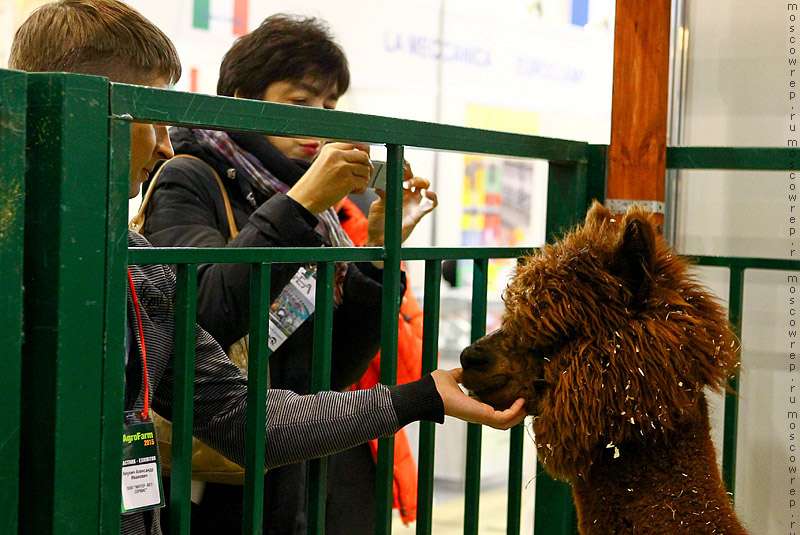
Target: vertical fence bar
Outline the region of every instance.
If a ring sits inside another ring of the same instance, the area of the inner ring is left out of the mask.
[[[587,176],[588,161],[584,160],[574,163],[562,163],[550,162],[548,180],[548,196],[546,226],[546,239],[551,240],[565,230],[580,222],[584,218],[590,199],[588,194],[600,192],[598,172],[606,166],[602,165],[603,154],[593,157],[593,187],[589,190]],[[536,498],[534,508],[534,535],[571,535],[577,532],[577,516],[572,498],[571,487],[567,484],[553,480],[544,470],[537,460],[536,483]]]
[[[568,163],[550,162],[548,176],[548,194],[546,224],[546,238],[549,242],[556,235],[582,221],[589,204],[587,181],[587,160],[576,163]],[[600,188],[594,187],[591,192],[597,193]]]
[[[262,533],[263,519],[264,470],[265,444],[266,395],[268,384],[268,362],[271,351],[268,346],[269,334],[268,312],[270,305],[269,295],[271,274],[269,263],[252,264],[251,273],[249,345],[248,366],[248,385],[247,400],[245,478],[243,514],[243,533],[254,535]]]
[[[188,535],[190,531],[191,480],[192,433],[193,419],[195,342],[196,336],[197,264],[178,264],[175,307],[174,348],[174,372],[172,428],[172,461],[170,481],[170,533],[176,535]]]
[[[382,304],[381,315],[381,350],[380,379],[383,384],[392,385],[397,383],[398,319],[401,297],[399,289],[400,283],[400,252],[401,244],[403,155],[404,149],[399,145],[387,145],[387,190]],[[378,448],[376,494],[376,535],[391,533],[393,490],[394,436],[380,438]]]
[[[724,484],[732,502],[734,499],[736,468],[736,460],[738,429],[738,404],[739,374],[738,370],[729,380],[729,386],[732,391],[725,394],[723,453],[722,468]],[[744,287],[744,268],[732,267],[730,271],[729,290],[729,320],[733,327],[734,333],[740,340],[742,332]],[[737,352],[741,357],[741,347]]]
[[[481,425],[469,423],[467,427],[467,460],[465,478],[465,492],[464,535],[477,535],[479,526],[480,485],[482,433]],[[471,316],[471,343],[485,335],[487,310],[488,263],[488,259],[475,259],[473,265],[472,305]]]
[[[509,465],[507,516],[507,526],[506,531],[507,535],[519,535],[521,528],[522,477],[523,465],[523,449],[525,433],[523,424],[519,424],[510,430]]]
[[[0,330],[0,345],[3,349],[0,361],[3,371],[3,387],[0,391],[0,410],[4,411],[0,422],[0,510],[5,511],[0,523],[0,533],[16,533],[18,522],[19,442],[20,438],[21,368],[23,321],[23,267],[25,200],[25,162],[27,79],[25,73],[0,70],[0,178],[0,271],[3,275],[0,279],[0,316],[3,320]]]
[[[123,429],[122,415],[124,410],[124,387],[127,280],[126,276],[127,254],[127,213],[130,182],[130,122],[111,119],[109,123],[109,148],[106,241],[105,294],[105,325],[102,403],[101,500],[100,508],[101,524],[104,533],[120,533],[120,509],[121,498],[120,469],[122,462],[120,439]]]
[[[425,267],[424,303],[422,357],[421,373],[424,375],[433,371],[438,367],[438,347],[441,279],[442,273],[442,260],[426,260]],[[419,427],[418,474],[418,498],[416,535],[431,535],[432,524],[435,438],[435,422],[421,421]]]
[[[314,336],[311,386],[313,393],[330,389],[331,368],[333,305],[333,291],[335,264],[330,262],[319,262],[317,266],[317,272],[314,319]],[[308,510],[308,533],[316,535],[324,534],[325,524],[327,473],[327,457],[309,461]]]
[[[608,145],[587,145],[587,152],[586,181],[586,196],[587,204],[593,200],[597,200],[601,202],[605,202],[606,192],[607,166],[608,156]]]
[[[22,397],[20,439],[20,490],[19,525],[31,533],[72,533],[77,525],[86,533],[100,532],[99,516],[101,441],[100,427],[102,402],[106,229],[106,185],[108,169],[108,81],[102,78],[65,74],[28,74],[27,169],[25,181],[24,330],[22,369]],[[101,187],[86,188],[91,181]]]

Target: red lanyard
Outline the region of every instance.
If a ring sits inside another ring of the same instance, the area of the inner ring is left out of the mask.
[[[143,366],[144,382],[144,404],[142,416],[145,420],[148,416],[149,408],[149,388],[147,368],[145,344],[139,304],[130,271],[128,268],[128,279],[137,320],[141,344],[141,350]]]

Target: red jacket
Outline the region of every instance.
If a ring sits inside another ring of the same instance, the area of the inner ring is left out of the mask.
[[[398,350],[397,383],[402,384],[419,379],[421,375],[421,363],[423,320],[423,310],[411,290],[411,285],[407,278],[406,290],[401,303],[398,330]],[[394,508],[398,510],[404,523],[407,524],[417,519],[417,467],[405,433],[402,429],[395,435],[394,454]],[[367,236],[367,218],[351,200],[345,199],[339,213],[343,228],[357,247],[364,246]],[[370,364],[365,374],[355,385],[355,389],[370,389],[379,382],[380,372],[380,350]],[[377,458],[378,440],[373,440],[369,442],[373,458]]]

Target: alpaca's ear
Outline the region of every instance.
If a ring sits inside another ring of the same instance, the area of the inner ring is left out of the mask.
[[[612,216],[611,212],[598,201],[594,200],[586,215],[585,222],[587,225],[592,223],[599,224],[611,218]]]
[[[626,217],[623,223],[624,229],[614,248],[609,269],[612,274],[621,279],[632,295],[632,306],[638,306],[646,299],[655,262],[655,235],[653,227],[644,219],[637,217]]]

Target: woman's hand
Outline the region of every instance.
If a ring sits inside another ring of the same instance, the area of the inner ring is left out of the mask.
[[[498,429],[508,429],[521,422],[525,418],[524,399],[517,399],[507,410],[499,411],[465,394],[459,386],[463,369],[459,368],[451,370],[434,370],[432,374],[437,389],[443,401],[445,414],[468,422],[486,425]]]
[[[325,144],[317,157],[307,171],[286,194],[316,216],[335,204],[350,193],[360,194],[365,192],[373,171],[373,165],[369,157],[369,146],[338,142]]]
[[[404,161],[404,177],[402,207],[403,211],[402,220],[401,241],[405,241],[422,218],[433,210],[438,204],[437,195],[429,189],[430,181],[424,178],[414,176],[408,163]],[[379,198],[371,204],[368,217],[368,221],[366,246],[384,246],[385,240],[386,192],[380,189],[374,189]]]

